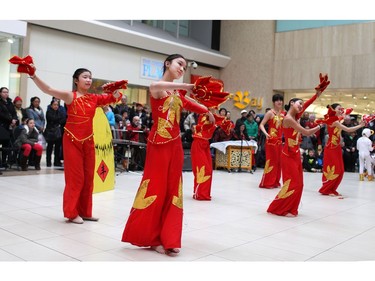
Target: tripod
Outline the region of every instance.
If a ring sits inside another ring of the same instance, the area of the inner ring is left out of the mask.
[[[243,141],[245,141],[241,138],[240,150],[239,165],[237,172],[241,172],[243,171],[242,168],[243,150]],[[250,156],[250,162],[249,164],[251,167],[252,163],[251,158]],[[248,171],[252,174],[253,173],[252,168]],[[247,145],[249,146],[247,142],[247,140],[245,140]]]
[[[242,155],[243,151],[242,153],[243,145],[243,138],[241,138],[240,154],[239,166],[238,171],[239,172],[243,171],[242,170],[241,168],[242,162]]]

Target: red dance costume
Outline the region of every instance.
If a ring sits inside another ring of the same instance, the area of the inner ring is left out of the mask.
[[[327,143],[324,149],[323,168],[322,182],[322,186],[319,190],[320,193],[324,195],[328,195],[332,194],[336,196],[340,194],[336,191],[338,187],[342,180],[344,172],[344,166],[342,154],[342,149],[340,144],[341,134],[341,129],[334,126],[330,126],[329,123],[331,124],[334,122],[327,122],[328,135],[329,135]],[[337,117],[333,120],[339,120]]]
[[[93,120],[95,113],[97,107],[116,102],[121,99],[121,95],[117,99],[111,94],[87,94],[77,98],[77,93],[73,92],[73,100],[71,104],[67,105],[67,114],[68,116],[63,137],[64,152],[64,160],[65,188],[63,198],[63,209],[65,218],[73,219],[78,216],[85,217],[92,217],[92,198],[95,163],[95,149],[93,137]]]
[[[267,212],[277,215],[285,216],[289,213],[295,216],[298,216],[298,207],[301,199],[303,187],[303,171],[300,150],[299,150],[301,139],[301,135],[292,128],[286,128],[282,128],[285,140],[281,156],[281,166],[283,182],[283,185],[280,191],[267,209]],[[313,103],[317,97],[317,93],[314,96],[304,103],[302,111],[296,115],[296,121],[300,118],[307,107]]]
[[[180,92],[175,91],[164,98],[156,99],[150,96],[152,115],[154,123],[152,127],[148,138],[144,171],[143,177],[130,212],[122,237],[122,242],[128,242],[134,245],[142,247],[157,246],[161,245],[166,249],[177,248],[181,248],[182,223],[183,215],[182,173],[183,161],[183,152],[179,125],[181,108],[183,107],[190,111],[202,114],[207,112],[206,109],[187,99]]]
[[[215,130],[218,126],[222,127],[223,131],[227,133],[232,127],[232,122],[226,119],[225,117],[214,114],[215,119],[215,123],[211,123],[208,119],[207,115],[201,115],[199,118],[198,123],[195,127],[195,132],[193,136],[193,142],[191,148],[191,153],[192,169],[194,176],[194,191],[193,198],[197,200],[211,200],[211,192],[212,176],[213,170],[209,139],[211,139]]]
[[[303,186],[303,172],[299,147],[300,141],[300,134],[296,132],[293,128],[283,128],[285,143],[283,147],[281,157],[283,184],[282,188],[268,208],[267,212],[282,216],[284,216],[290,213],[295,216],[298,215],[298,207],[301,199]]]
[[[281,163],[282,139],[282,121],[285,113],[281,113],[278,115],[271,109],[275,115],[272,119],[268,120],[268,134],[271,136],[266,141],[265,145],[266,161],[262,178],[259,187],[264,188],[275,188],[280,187],[281,169]]]

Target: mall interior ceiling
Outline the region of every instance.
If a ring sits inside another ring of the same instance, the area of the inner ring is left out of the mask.
[[[342,107],[347,108],[353,108],[352,114],[355,115],[375,114],[375,90],[350,90],[330,91],[327,89],[306,111],[315,113],[318,118],[321,118],[327,111],[327,105],[335,103],[339,103]],[[288,93],[286,96],[286,100],[295,97],[299,97],[305,101],[309,99],[314,93],[298,92]]]

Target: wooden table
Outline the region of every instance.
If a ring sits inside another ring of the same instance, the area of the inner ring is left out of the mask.
[[[256,151],[257,147],[256,142],[246,142],[236,141],[227,141],[229,142],[213,143],[212,142],[211,147],[216,148],[215,153],[215,169],[222,167],[226,169],[230,172],[234,169],[249,170],[247,171],[252,172],[252,158]],[[225,152],[224,154],[223,149]]]

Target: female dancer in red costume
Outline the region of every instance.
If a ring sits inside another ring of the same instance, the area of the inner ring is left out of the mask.
[[[81,224],[86,220],[95,221],[99,219],[92,216],[92,198],[95,163],[95,150],[93,136],[93,120],[95,113],[97,107],[118,102],[122,95],[117,91],[111,94],[90,94],[88,91],[92,83],[92,72],[83,68],[78,68],[73,75],[73,80],[76,87],[76,91],[66,91],[53,89],[39,78],[35,73],[30,77],[38,87],[43,92],[64,101],[67,108],[67,120],[63,137],[63,142],[65,187],[63,197],[63,207],[64,217],[68,218],[70,222]],[[35,66],[32,65],[35,71]]]
[[[185,96],[186,92],[193,91],[194,84],[174,83],[173,80],[181,78],[185,72],[187,63],[184,57],[178,54],[168,56],[164,62],[163,76],[161,80],[150,85],[152,116],[154,122],[148,138],[145,164],[143,177],[130,212],[121,240],[142,247],[150,247],[160,253],[171,255],[178,254],[181,244],[183,209],[182,179],[183,153],[179,122],[181,108],[183,107],[190,111],[202,114],[207,112],[211,122],[215,122],[213,116],[206,107]]]
[[[266,155],[266,161],[263,174],[262,179],[259,185],[260,188],[275,188],[280,187],[281,169],[281,160],[280,162],[282,147],[282,121],[284,116],[284,112],[282,112],[283,103],[284,99],[282,95],[278,94],[274,94],[272,98],[274,108],[268,111],[265,115],[259,127],[265,135],[266,137],[265,151]],[[265,124],[268,124],[268,131],[266,131]]]
[[[308,136],[313,134],[321,128],[321,125],[314,127],[316,128],[306,129],[301,126],[298,121],[307,107],[321,95],[321,94],[329,84],[328,76],[320,76],[321,83],[316,87],[316,94],[305,103],[300,98],[293,98],[285,108],[287,113],[282,122],[285,143],[282,149],[281,161],[283,184],[282,188],[275,198],[269,206],[267,212],[281,216],[298,216],[298,207],[301,199],[303,187],[303,173],[301,157],[299,146],[301,139],[300,133],[301,134]]]
[[[324,151],[323,165],[322,186],[319,191],[322,195],[341,196],[341,194],[337,192],[337,189],[342,180],[344,172],[344,167],[342,153],[342,148],[340,144],[341,136],[341,131],[343,130],[347,132],[354,132],[364,126],[366,122],[362,121],[359,125],[352,127],[348,127],[339,122],[343,119],[345,110],[337,103],[328,106],[328,113],[324,117],[326,118],[322,121],[327,124],[328,132],[328,140],[325,146]]]
[[[198,124],[195,127],[195,131],[193,135],[193,142],[191,148],[191,155],[192,169],[194,176],[194,191],[193,198],[197,200],[211,200],[211,189],[213,168],[212,167],[212,160],[209,140],[219,125],[228,136],[231,130],[234,126],[234,124],[224,116],[220,116],[214,113],[215,123],[210,122],[206,114],[199,116]]]

